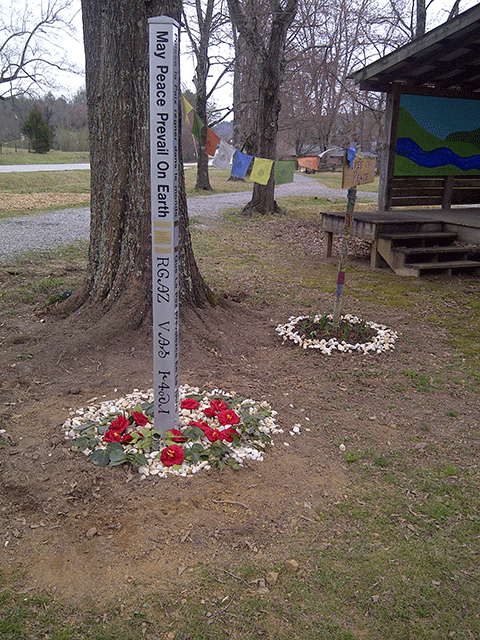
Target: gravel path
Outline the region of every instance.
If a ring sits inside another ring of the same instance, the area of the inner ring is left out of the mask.
[[[8,218],[0,222],[0,260],[5,260],[19,254],[31,251],[43,251],[89,239],[90,208],[68,208],[53,212],[33,214],[28,216]],[[208,219],[214,217],[226,209],[234,207],[242,207],[250,200],[251,192],[245,192],[192,197],[188,199],[189,216],[203,218],[208,225]],[[276,188],[276,196],[299,195],[338,198],[346,198],[346,191],[328,188],[321,185],[315,180],[297,173],[293,183],[282,185]],[[376,199],[376,193],[359,192],[358,199]]]

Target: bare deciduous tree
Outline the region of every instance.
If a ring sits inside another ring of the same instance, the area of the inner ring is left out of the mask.
[[[288,31],[295,17],[299,0],[270,0],[268,14],[265,6],[253,0],[227,0],[231,19],[251,54],[251,59],[258,67],[258,90],[256,110],[256,130],[257,138],[256,155],[262,158],[275,159],[276,139],[278,128],[278,116],[280,109],[280,90],[286,66],[285,49]],[[251,210],[255,209],[263,213],[273,212],[277,209],[274,197],[274,180],[272,172],[267,186],[255,183],[251,200],[246,209]]]
[[[33,2],[22,9],[14,10],[6,18],[6,10],[0,8],[0,99],[8,97],[17,97],[21,95],[31,95],[40,89],[51,89],[54,85],[54,75],[60,71],[75,71],[75,67],[68,61],[65,51],[65,33],[72,34],[71,20],[73,0],[48,0],[40,5]]]
[[[183,25],[187,33],[195,60],[195,76],[194,80],[196,95],[195,109],[202,122],[207,123],[208,110],[207,103],[231,65],[222,63],[222,70],[218,75],[211,89],[207,89],[207,81],[216,62],[212,59],[211,47],[219,44],[220,33],[228,20],[224,10],[223,0],[193,0],[189,2],[184,2],[182,11]],[[211,190],[208,171],[208,156],[206,152],[206,145],[207,131],[205,127],[201,133],[201,138],[198,153],[196,189]]]

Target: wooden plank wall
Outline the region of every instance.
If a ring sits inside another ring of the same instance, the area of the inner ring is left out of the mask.
[[[474,204],[480,204],[480,176],[443,176],[419,177],[415,176],[405,177],[393,176],[391,184],[391,207],[415,207],[430,206],[448,209],[451,205]]]

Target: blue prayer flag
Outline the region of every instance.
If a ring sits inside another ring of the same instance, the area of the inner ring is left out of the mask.
[[[236,150],[234,157],[231,173],[232,176],[240,178],[244,178],[253,158],[253,156],[248,155],[238,150]]]

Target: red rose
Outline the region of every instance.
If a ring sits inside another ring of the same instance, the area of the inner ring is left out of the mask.
[[[228,442],[233,442],[233,437],[236,437],[240,438],[240,434],[234,429],[230,427],[226,429],[224,429],[221,433],[223,441],[224,440]]]
[[[144,426],[149,423],[149,420],[147,416],[140,412],[132,412],[131,414],[133,419],[138,426]]]
[[[226,403],[219,399],[211,399],[210,404],[211,408],[217,413],[221,411],[225,410],[228,408]]]
[[[196,409],[199,407],[199,403],[196,399],[192,398],[185,398],[181,403],[181,408],[191,410]]]
[[[203,410],[204,415],[208,417],[212,417],[216,416],[216,412],[213,408],[209,407],[208,407]]]
[[[175,465],[182,464],[184,457],[184,452],[183,448],[177,445],[170,445],[163,450],[160,455],[160,459],[163,464],[168,467]]]
[[[129,433],[125,433],[121,438],[120,442],[122,443],[120,444],[127,444],[131,442],[132,440],[132,435]]]
[[[181,431],[176,429],[170,429],[169,432],[172,436],[173,437],[171,439],[175,442],[186,442],[187,438],[183,435]]]
[[[104,434],[103,439],[103,441],[108,442],[120,442],[122,438],[122,433],[117,431],[110,429]]]
[[[119,433],[123,433],[130,425],[128,419],[123,416],[118,416],[110,425],[109,430],[114,431]]]
[[[218,419],[221,425],[226,426],[224,425],[229,425],[238,424],[240,421],[240,419],[236,413],[231,409],[226,409],[228,410],[223,410],[218,413]]]

